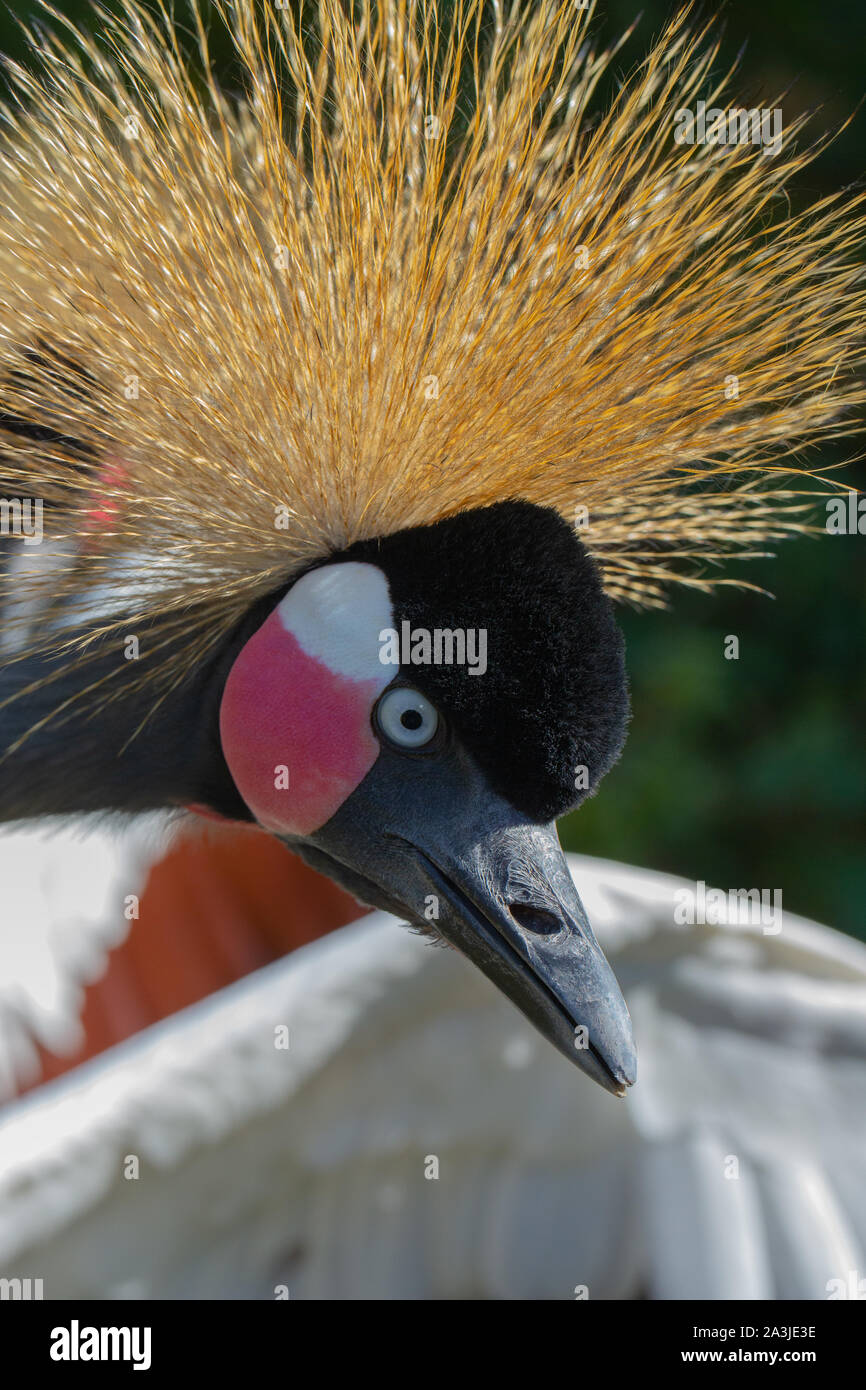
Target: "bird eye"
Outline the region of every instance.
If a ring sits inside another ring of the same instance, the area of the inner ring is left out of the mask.
[[[437,730],[439,717],[435,707],[418,691],[410,687],[400,686],[386,691],[376,705],[376,718],[379,729],[391,743],[398,747],[410,749],[422,747],[431,741]]]

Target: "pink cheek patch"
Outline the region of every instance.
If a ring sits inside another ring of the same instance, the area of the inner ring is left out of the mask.
[[[119,519],[121,511],[121,504],[119,499],[102,495],[102,488],[123,488],[127,482],[129,467],[117,458],[111,458],[103,464],[97,475],[96,482],[96,492],[92,506],[88,509],[86,526],[90,532],[98,532],[115,526]],[[93,545],[94,538],[91,534],[88,544]]]
[[[300,605],[285,600],[242,649],[228,676],[220,712],[220,732],[224,755],[239,792],[259,823],[273,832],[306,836],[325,824],[367,774],[378,756],[379,745],[371,726],[371,712],[378,695],[393,676],[393,668],[354,660],[337,641],[331,663],[322,658],[328,650],[328,613],[314,613],[315,623],[308,629],[309,613],[298,618],[297,627],[319,653],[312,655],[288,626]],[[324,595],[326,609],[335,597],[333,583]],[[316,587],[309,584],[300,597],[309,603],[310,590]],[[349,669],[353,675],[332,669],[332,663]],[[347,564],[329,569],[361,569]],[[365,614],[354,614],[355,627]],[[328,573],[324,568],[308,578]],[[333,622],[339,629],[339,612]]]

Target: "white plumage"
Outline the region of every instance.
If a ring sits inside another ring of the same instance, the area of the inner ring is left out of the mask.
[[[139,890],[169,826],[166,817],[140,817],[121,835],[87,820],[47,820],[0,832],[0,882],[3,886],[0,908],[0,1102],[14,1095],[21,1085],[34,1082],[40,1073],[35,1043],[60,1054],[74,1052],[81,1040],[80,1014],[84,986],[103,972],[108,951],[121,941],[129,924],[124,915],[125,898]]]
[[[622,983],[633,1015],[640,1059],[639,1083],[625,1101],[611,1098],[557,1055],[483,978],[452,951],[434,950],[380,913],[315,942],[7,1108],[0,1131],[0,1276],[43,1278],[45,1297],[76,1297],[389,1298],[631,1298],[824,1298],[866,1273],[866,950],[856,941],[787,914],[779,936],[751,927],[678,926],[673,918],[678,879],[573,855],[571,866],[591,919]],[[134,830],[122,855],[107,831],[91,831],[87,892],[127,890],[141,844]],[[79,853],[61,836],[50,848],[40,831],[40,855],[65,862]],[[29,830],[5,837],[5,851],[28,844]],[[10,1038],[8,1005],[1,1016],[5,1046]],[[288,1050],[275,1046],[282,1027],[289,1028]]]

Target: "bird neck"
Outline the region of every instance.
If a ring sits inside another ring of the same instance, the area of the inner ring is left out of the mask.
[[[0,821],[47,815],[111,811],[135,813],[158,808],[201,804],[233,819],[250,819],[224,762],[218,735],[218,703],[224,681],[223,654],[196,669],[178,686],[160,699],[132,662],[118,664],[117,639],[76,668],[70,666],[68,654],[32,656],[0,666]],[[112,697],[97,709],[96,697],[108,691]]]

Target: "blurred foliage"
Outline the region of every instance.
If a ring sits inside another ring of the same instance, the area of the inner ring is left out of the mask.
[[[715,597],[675,594],[672,613],[624,613],[634,714],[625,754],[594,798],[561,825],[566,847],[682,874],[724,887],[782,887],[785,907],[866,937],[866,535],[806,538],[780,545],[777,558],[734,565],[728,571],[776,594],[774,599],[734,589],[720,589]],[[768,0],[760,8],[739,0],[720,11],[724,36],[719,72],[746,46],[734,85],[744,105],[774,105],[780,93],[785,125],[805,110],[815,110],[814,135],[851,123],[801,178],[794,196],[800,202],[863,181],[866,113],[857,110],[866,89],[866,9],[860,0],[830,0],[820,7],[802,0]],[[637,61],[650,35],[658,31],[671,7],[651,2],[618,66],[623,75]],[[633,19],[636,6],[615,0],[605,7],[602,31],[611,38]],[[852,456],[857,444],[810,453],[809,463],[827,465]],[[840,488],[865,485],[860,463],[837,473]],[[724,659],[726,635],[739,636],[739,660]]]
[[[670,871],[726,887],[782,887],[786,907],[866,937],[866,740],[864,732],[864,653],[866,649],[866,536],[839,536],[788,542],[776,558],[732,567],[742,577],[777,594],[775,599],[727,588],[715,597],[677,595],[674,613],[624,613],[634,712],[626,753],[597,796],[562,824],[566,847]],[[746,43],[734,88],[745,106],[782,104],[786,127],[803,109],[815,110],[814,134],[838,128],[853,114],[853,121],[802,177],[794,196],[801,202],[862,180],[866,112],[857,112],[866,84],[866,7],[861,0],[765,0],[761,6],[734,0],[719,11],[724,40],[717,70],[726,70]],[[643,11],[636,31],[619,55],[610,82],[620,80],[634,66],[673,8],[653,0],[601,0],[595,29],[614,40]],[[14,16],[33,22],[40,8],[31,0],[15,0],[0,16],[0,51],[22,57],[24,44]],[[86,0],[57,0],[58,8],[76,23],[89,24]],[[862,485],[862,464],[838,473],[840,487]],[[740,637],[739,661],[723,658],[726,635]],[[225,46],[217,40],[213,52],[225,65],[225,81],[235,85]],[[827,449],[809,461],[834,464],[847,455]]]

